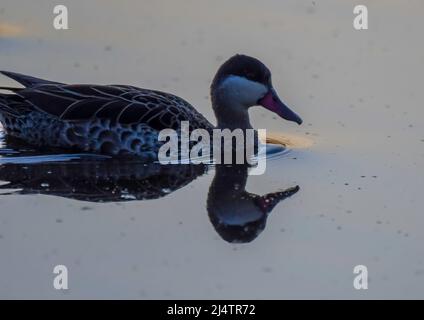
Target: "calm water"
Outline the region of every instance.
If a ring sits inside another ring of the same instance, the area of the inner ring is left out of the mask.
[[[52,26],[53,1],[3,0],[0,6],[0,68],[69,83],[122,83],[172,92],[188,100],[210,120],[214,121],[208,93],[212,77],[223,60],[237,52],[258,56],[273,71],[273,83],[280,95],[305,121],[300,127],[277,118],[259,107],[251,113],[252,125],[278,133],[291,143],[290,152],[279,152],[268,160],[265,175],[248,176],[244,167],[165,166],[140,164],[135,161],[118,161],[91,155],[50,153],[10,141],[0,134],[0,298],[11,298],[409,298],[424,298],[423,205],[424,171],[424,121],[422,81],[424,54],[422,39],[424,4],[420,1],[364,1],[370,12],[370,30],[356,32],[352,27],[352,12],[355,1],[251,1],[151,1],[61,1],[69,8],[70,30],[57,32]],[[69,291],[63,292],[53,289],[53,267],[59,264],[67,265],[69,272]],[[367,265],[369,273],[369,290],[360,292],[353,288],[353,267],[360,264]],[[0,86],[15,84],[11,80],[1,77]]]

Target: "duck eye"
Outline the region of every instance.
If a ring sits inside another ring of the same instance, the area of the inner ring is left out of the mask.
[[[255,74],[254,72],[245,70],[245,74],[248,79],[253,79],[255,78]]]

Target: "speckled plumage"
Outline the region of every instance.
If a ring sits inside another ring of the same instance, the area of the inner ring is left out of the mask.
[[[198,128],[212,129],[212,125],[186,101],[171,94],[129,86],[117,85],[70,85],[48,81],[10,72],[1,72],[23,84],[25,88],[10,88],[14,94],[0,94],[0,121],[9,135],[16,137],[36,146],[46,146],[78,149],[84,151],[115,155],[133,155],[150,160],[156,159],[158,150],[162,142],[158,141],[158,134],[160,130],[167,128],[179,130],[181,121],[189,121],[191,130]]]
[[[183,120],[189,123],[189,131],[196,129],[206,129],[211,133],[213,126],[185,100],[168,93],[122,85],[69,85],[36,78],[20,74],[2,71],[5,75],[23,84],[25,88],[0,88],[0,90],[10,90],[12,94],[0,94],[0,119],[8,134],[38,146],[73,148],[85,151],[116,155],[133,155],[150,160],[157,158],[159,148],[164,142],[158,141],[159,132],[163,129],[186,130],[181,124]],[[252,129],[248,112],[250,107],[260,105],[287,120],[302,124],[302,119],[282,102],[272,85],[271,73],[267,67],[256,58],[238,54],[228,59],[218,70],[211,84],[211,100],[217,123],[217,129],[244,130]]]

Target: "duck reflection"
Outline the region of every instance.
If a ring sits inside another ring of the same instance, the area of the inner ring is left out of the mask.
[[[223,239],[229,242],[245,243],[253,240],[264,230],[268,216],[275,206],[281,201],[294,194],[299,191],[299,185],[282,191],[278,191],[266,194],[262,196],[256,194],[250,193],[245,190],[247,181],[249,167],[245,165],[239,165],[227,166],[221,165],[216,167],[216,171],[215,176],[210,186],[207,203],[207,207],[210,220],[218,233]]]
[[[124,201],[157,199],[167,195],[186,185],[207,171],[204,165],[171,165],[165,166],[158,164],[145,164],[129,160],[121,161],[110,159],[106,160],[91,160],[47,163],[19,164],[11,163],[0,165],[0,180],[8,182],[0,185],[0,189],[18,189],[18,190],[1,194],[41,194],[58,196],[73,199],[94,202],[120,202]]]
[[[6,158],[2,158],[3,162],[0,166],[0,185],[1,194],[43,194],[93,202],[117,202],[138,200],[159,199],[181,188],[207,172],[209,167],[204,165],[174,165],[144,164],[130,159],[82,160],[62,162],[20,163],[4,163]],[[218,234],[227,242],[249,242],[253,240],[264,230],[268,216],[274,207],[281,201],[294,194],[299,190],[298,185],[283,191],[278,191],[261,196],[245,191],[249,167],[244,165],[235,165],[231,166],[217,165],[215,169],[215,175],[209,189],[207,201],[207,209],[210,220]],[[8,144],[3,150],[14,150]]]

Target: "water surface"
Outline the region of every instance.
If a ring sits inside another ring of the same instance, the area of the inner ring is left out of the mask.
[[[70,31],[57,31],[52,28],[53,1],[4,0],[0,5],[0,68],[69,83],[121,83],[167,91],[185,98],[209,119],[214,121],[209,99],[209,86],[215,71],[226,58],[238,52],[257,56],[273,71],[273,83],[280,95],[304,120],[302,127],[286,122],[259,107],[251,112],[252,124],[257,128],[265,128],[293,141],[291,151],[268,161],[265,175],[245,177],[245,168],[221,169],[181,165],[171,169],[155,165],[146,166],[131,162],[119,163],[91,156],[61,153],[49,154],[0,139],[0,298],[361,298],[424,298],[423,217],[424,161],[424,127],[422,82],[424,50],[421,38],[423,1],[364,1],[370,12],[370,30],[356,32],[352,27],[354,1],[218,1],[189,0],[183,1],[63,1],[70,11]],[[68,266],[70,291],[62,292],[53,289],[53,267],[59,264]],[[353,267],[359,264],[368,266],[370,281],[367,292],[353,289]],[[242,189],[226,188],[220,177],[239,185]],[[0,85],[15,84],[11,80],[1,77]],[[216,223],[216,216],[227,222],[224,228]],[[267,206],[266,195],[279,201]],[[247,221],[251,227],[245,230],[236,227]],[[226,195],[235,195],[236,202],[230,201]]]

